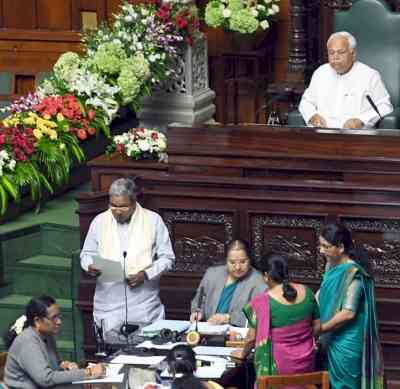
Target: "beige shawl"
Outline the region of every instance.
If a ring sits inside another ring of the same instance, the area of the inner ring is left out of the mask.
[[[141,207],[139,203],[136,203],[136,209],[130,220],[129,227],[129,241],[126,260],[126,276],[135,274],[151,266],[152,262],[152,244],[154,241],[154,229],[150,222],[148,213],[149,211]],[[117,229],[117,221],[113,216],[111,210],[107,210],[103,215],[101,226],[101,235],[99,251],[102,257],[108,259],[122,262],[121,253],[120,241]]]

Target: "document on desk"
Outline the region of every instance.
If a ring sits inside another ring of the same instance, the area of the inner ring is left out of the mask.
[[[220,379],[226,369],[226,364],[221,364],[217,363],[209,366],[202,366],[197,368],[195,373],[196,374],[194,375],[200,379]],[[161,378],[170,378],[172,377],[167,368],[161,373]]]
[[[228,347],[222,347],[202,346],[197,346],[192,350],[198,355],[204,355],[225,356],[230,356],[233,351],[240,350],[240,348]]]
[[[165,359],[167,357],[163,356],[145,356],[125,355],[120,355],[111,360],[111,363],[121,363],[127,365],[142,365],[146,366],[155,365],[159,363]]]
[[[99,281],[104,282],[119,282],[124,281],[125,277],[123,269],[121,262],[109,259],[104,258],[96,255],[97,256],[93,256],[93,263],[100,271],[101,269],[101,274],[98,278]]]
[[[211,324],[207,322],[198,322],[198,332],[202,334],[211,335],[221,335],[226,334],[229,328],[229,324],[217,325]],[[197,324],[193,323],[192,322],[190,329],[191,330],[195,330]]]
[[[169,342],[161,345],[155,344],[150,340],[147,340],[137,345],[136,347],[140,348],[155,349],[165,350],[169,350],[176,346],[177,345],[181,345],[188,344],[185,342],[175,342],[177,343]]]
[[[190,326],[190,321],[176,320],[169,320],[161,319],[147,326],[142,328],[142,332],[144,335],[147,334],[152,334],[159,333],[161,330],[166,328],[172,331],[177,331],[180,333],[186,331]]]
[[[106,373],[105,377],[101,378],[90,379],[90,378],[83,380],[71,382],[74,384],[89,383],[122,383],[124,378],[124,373],[119,373],[123,366],[123,365],[124,364],[121,363],[117,364],[107,364],[106,367]],[[88,365],[91,366],[91,364]]]
[[[125,374],[123,373],[122,373],[112,377],[107,377],[95,379],[88,379],[79,381],[75,381],[71,383],[73,384],[86,384],[105,383],[122,383],[124,379]]]

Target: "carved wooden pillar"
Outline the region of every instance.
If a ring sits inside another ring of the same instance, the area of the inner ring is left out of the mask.
[[[289,12],[291,25],[290,24],[289,38],[288,73],[288,81],[304,81],[304,74],[307,64],[307,42],[308,38],[307,33],[307,0],[290,0],[290,8]]]

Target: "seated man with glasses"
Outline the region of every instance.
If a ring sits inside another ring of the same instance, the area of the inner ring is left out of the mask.
[[[159,280],[162,273],[171,269],[175,258],[168,231],[161,217],[156,213],[142,207],[137,201],[137,195],[139,190],[135,181],[131,179],[121,178],[113,182],[109,190],[109,209],[95,217],[90,226],[81,254],[81,266],[90,276],[97,277],[102,273],[93,265],[93,257],[98,255],[103,258],[115,261],[120,261],[125,271],[126,281],[129,287],[125,288],[125,282],[103,282],[97,278],[93,311],[95,323],[104,325],[105,330],[113,329],[125,322],[126,306],[128,307],[127,320],[131,322],[149,323],[164,318],[164,307],[159,298]]]
[[[357,41],[350,33],[343,31],[332,34],[327,42],[328,63],[322,65],[314,72],[309,86],[305,91],[299,106],[299,110],[307,124],[316,127],[342,128],[349,129],[369,128],[374,127],[383,116],[390,114],[393,110],[389,95],[378,71],[357,60]]]

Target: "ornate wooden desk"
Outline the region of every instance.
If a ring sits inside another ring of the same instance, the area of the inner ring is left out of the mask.
[[[190,298],[207,266],[224,260],[224,244],[236,237],[248,239],[251,244],[254,262],[268,249],[284,252],[289,256],[291,273],[294,278],[317,288],[320,283],[325,264],[317,249],[319,231],[326,221],[337,217],[353,231],[354,238],[367,249],[375,269],[379,318],[388,378],[399,378],[400,347],[400,241],[400,135],[393,131],[344,131],[291,128],[270,128],[260,125],[230,127],[170,128],[168,135],[169,163],[161,164],[147,161],[135,162],[124,160],[118,156],[97,158],[90,163],[93,191],[78,198],[82,240],[86,234],[90,222],[95,215],[107,207],[107,196],[105,192],[114,179],[121,176],[137,175],[143,179],[143,205],[160,213],[169,229],[177,257],[176,270],[162,277],[161,295],[165,304],[168,318],[188,318]],[[80,305],[85,315],[91,315],[91,294],[85,279],[81,283]]]

